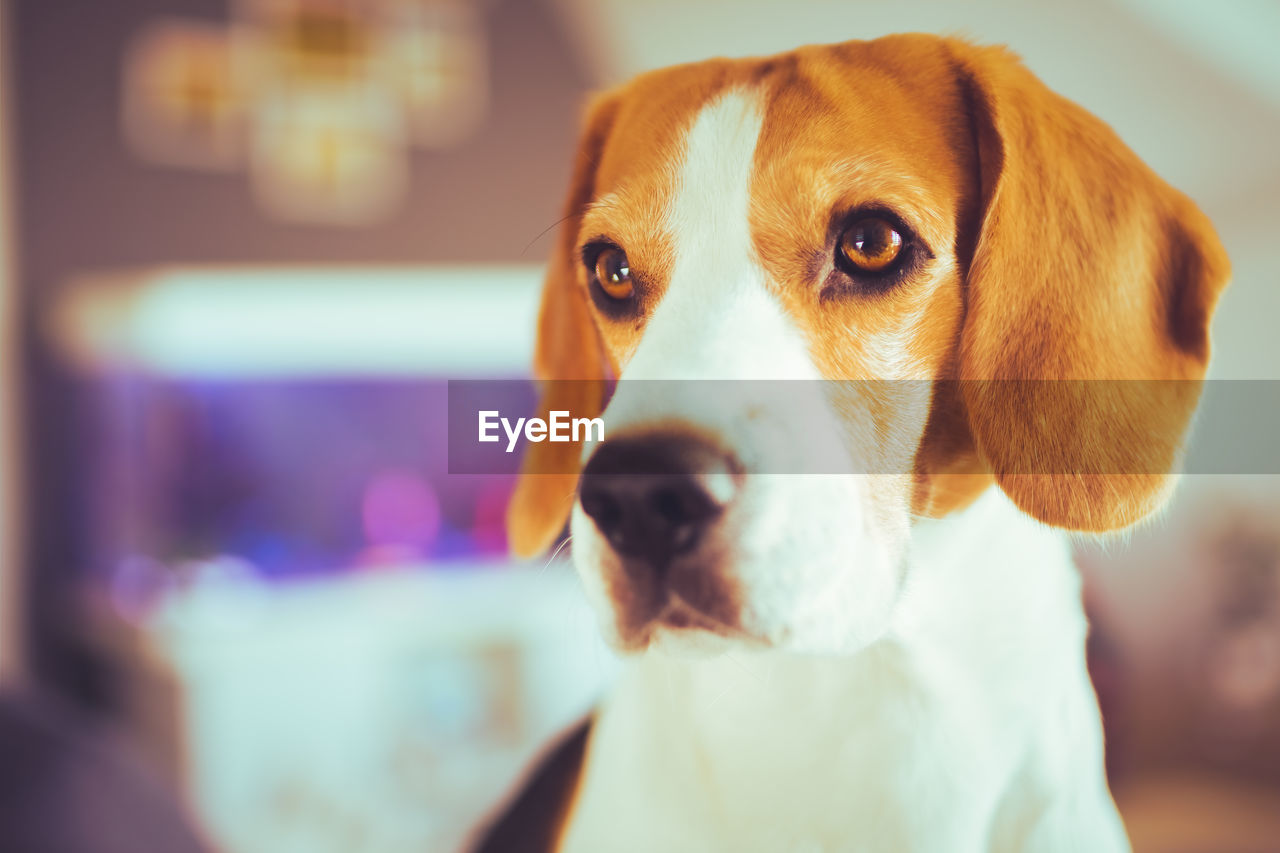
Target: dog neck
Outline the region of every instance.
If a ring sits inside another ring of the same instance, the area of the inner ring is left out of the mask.
[[[650,653],[633,660],[598,715],[563,849],[615,849],[623,837],[626,849],[839,849],[849,844],[849,827],[876,827],[883,844],[957,850],[956,839],[971,838],[976,848],[985,844],[995,814],[1007,808],[1005,794],[1036,751],[1067,749],[1060,736],[1054,744],[1049,713],[1071,717],[1083,733],[1063,762],[1085,764],[1085,775],[1100,785],[1102,808],[1114,812],[1101,777],[1101,740],[1096,705],[1084,666],[1084,625],[1078,579],[1062,536],[1022,515],[1001,493],[994,489],[956,516],[918,522],[904,585],[891,630],[877,642],[848,657],[803,657],[778,653],[729,652],[705,660]],[[942,811],[929,817],[911,813],[923,803]]]

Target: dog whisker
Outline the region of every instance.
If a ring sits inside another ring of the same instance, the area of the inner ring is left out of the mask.
[[[539,573],[544,572],[572,540],[572,535],[568,535],[554,550],[540,568]]]
[[[556,228],[570,218],[572,214],[560,218],[537,234],[522,250],[520,254],[522,256],[536,243],[541,239],[549,232]]]

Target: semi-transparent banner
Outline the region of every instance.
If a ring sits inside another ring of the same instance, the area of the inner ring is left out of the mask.
[[[922,441],[944,455],[976,454],[995,473],[1054,474],[1280,474],[1280,381],[1260,380],[973,380],[940,381],[822,380],[815,381],[625,380],[617,383],[571,380],[544,382],[516,379],[448,381],[448,471],[455,474],[513,474],[532,446],[565,444],[558,452],[533,454],[530,473],[574,473],[582,456],[609,437],[655,430],[686,430],[718,443],[750,474],[905,474],[915,470]],[[606,415],[594,401],[614,401]]]

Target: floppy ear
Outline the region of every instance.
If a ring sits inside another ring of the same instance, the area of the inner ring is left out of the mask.
[[[1101,531],[1130,525],[1160,506],[1169,490],[1209,357],[1208,327],[1216,301],[1229,276],[1229,262],[1210,223],[1189,199],[1163,182],[1098,119],[1047,89],[1007,51],[955,43],[953,47],[971,108],[981,185],[981,222],[967,278],[967,311],[960,343],[959,370],[964,401],[977,447],[1005,493],[1022,509],[1043,522],[1071,529]]]
[[[546,420],[550,411],[568,410],[575,417],[596,417],[603,408],[607,373],[602,344],[578,275],[577,241],[582,211],[593,197],[596,169],[615,114],[616,101],[602,97],[589,107],[576,158],[562,220],[546,275],[539,314],[533,373],[543,383],[538,415]],[[562,530],[575,499],[581,442],[543,442],[530,444],[522,463],[522,472],[507,512],[507,527],[512,549],[520,556],[530,556],[545,550]]]

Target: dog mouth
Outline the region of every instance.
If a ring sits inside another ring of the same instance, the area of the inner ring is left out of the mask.
[[[619,622],[624,650],[643,651],[658,645],[685,650],[720,648],[718,642],[729,641],[735,644],[755,645],[760,641],[718,608],[697,605],[669,585],[654,591],[646,608],[632,608]]]
[[[741,633],[741,629],[728,624],[710,613],[689,603],[676,592],[668,590],[666,602],[650,622],[663,627],[679,630],[701,630],[725,636]]]

